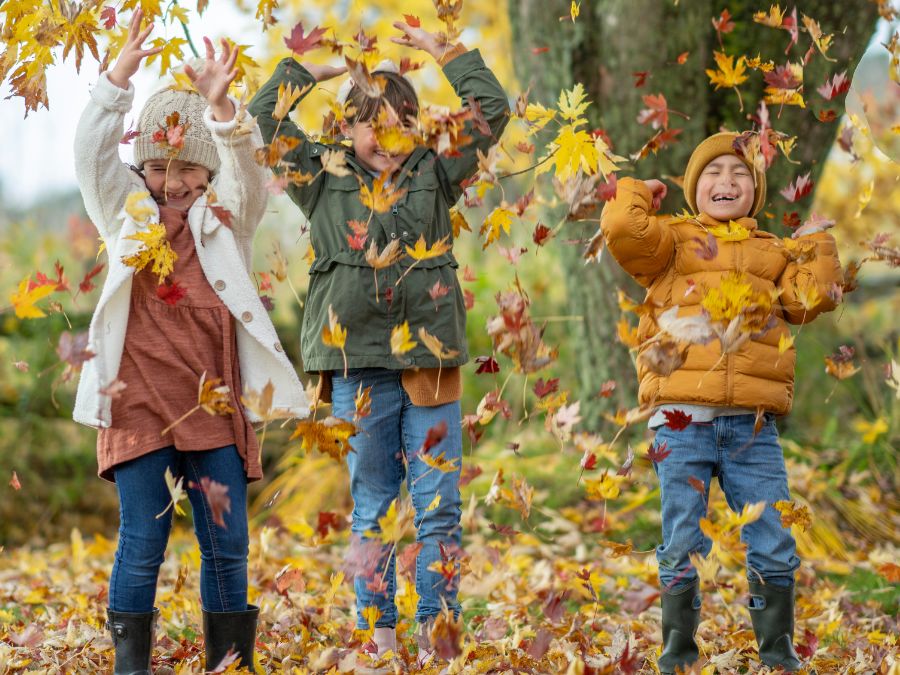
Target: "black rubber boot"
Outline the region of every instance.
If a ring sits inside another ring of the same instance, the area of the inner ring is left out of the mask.
[[[765,665],[772,667],[780,667],[787,672],[794,672],[803,666],[793,646],[794,620],[794,586],[786,587],[750,582],[750,614],[759,649],[760,658]]]
[[[254,652],[259,608],[249,604],[246,610],[235,612],[209,612],[203,609],[203,631],[205,640],[206,660],[206,669],[211,670],[217,667],[231,650],[239,656],[239,666],[255,673],[254,660]]]
[[[110,631],[115,650],[114,675],[151,675],[151,661],[152,651],[155,641],[155,627],[159,612],[156,608],[152,612],[142,613],[134,613],[118,612],[108,609],[106,627]]]
[[[663,645],[663,651],[658,661],[658,666],[662,675],[672,675],[677,667],[687,668],[699,659],[699,650],[694,637],[700,621],[700,613],[701,599],[698,582],[695,581],[689,585],[671,592],[663,590],[661,594]]]

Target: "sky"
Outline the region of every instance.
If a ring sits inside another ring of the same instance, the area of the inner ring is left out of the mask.
[[[19,98],[5,99],[10,93],[8,86],[0,85],[0,198],[9,205],[23,207],[57,193],[70,191],[75,188],[73,143],[78,117],[89,99],[89,91],[98,78],[98,64],[86,54],[80,73],[76,73],[72,61],[51,67],[47,74],[50,109],[39,108],[24,118],[24,102]],[[253,44],[259,37],[259,25],[250,14],[240,12],[230,4],[219,3],[215,11],[207,11],[202,18],[191,15],[192,37],[201,50],[203,33],[215,40],[225,35],[244,44]],[[126,116],[126,126],[134,119],[147,96],[158,87],[159,79],[152,69],[141,68],[133,79],[136,91],[133,114]],[[889,25],[883,20],[868,49],[885,51],[879,43],[886,41],[890,33]],[[174,37],[182,35],[178,27],[158,28],[150,36]],[[130,160],[131,146],[121,146],[120,151],[124,160]]]

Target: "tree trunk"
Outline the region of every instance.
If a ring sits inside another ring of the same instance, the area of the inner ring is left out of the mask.
[[[592,126],[606,130],[618,155],[636,153],[655,131],[636,122],[645,95],[663,93],[671,109],[690,117],[670,113],[670,127],[683,129],[676,143],[635,163],[633,173],[640,178],[663,177],[674,187],[696,143],[721,128],[740,130],[750,128],[749,116],[756,111],[765,86],[760,72],[748,71],[751,78],[740,87],[745,109],[741,113],[734,90],[714,91],[704,70],[713,67],[713,51],[721,49],[711,19],[721,13],[721,6],[708,0],[694,0],[677,4],[655,0],[601,0],[581,2],[581,14],[575,22],[559,19],[569,13],[569,0],[510,0],[509,6],[517,74],[524,87],[531,87],[530,101],[554,102],[561,91],[582,82],[593,102],[587,113]],[[836,34],[828,55],[838,62],[826,62],[817,51],[804,69],[806,109],[770,107],[773,128],[798,137],[792,165],[780,157],[768,173],[769,199],[761,225],[778,231],[782,213],[803,209],[786,202],[777,192],[796,176],[811,171],[816,178],[836,136],[837,122],[821,123],[815,113],[828,106],[841,116],[844,97],[826,103],[814,90],[834,73],[846,69],[849,75],[867,46],[878,16],[875,3],[863,1],[836,4],[822,0],[806,0],[802,11],[819,21],[824,32]],[[617,382],[616,402],[634,406],[636,385],[631,356],[617,338],[617,287],[638,299],[643,293],[607,253],[599,265],[584,265],[580,246],[563,246],[562,256],[571,314],[583,317],[577,326],[575,360],[586,429],[599,427],[601,402],[596,395],[602,383],[611,379]],[[761,56],[778,64],[801,61],[810,40],[804,32],[788,56],[784,54],[790,34],[753,23],[752,12],[769,8],[742,0],[728,3],[737,28],[724,36],[724,51],[733,55]],[[592,237],[597,223],[572,223],[563,235],[566,240]],[[662,210],[679,211],[685,205],[680,190],[671,189]],[[647,83],[638,89],[634,73],[648,71]],[[688,52],[685,64],[678,64],[678,55]],[[535,54],[533,48],[549,47],[549,51]],[[841,20],[852,16],[849,26]]]

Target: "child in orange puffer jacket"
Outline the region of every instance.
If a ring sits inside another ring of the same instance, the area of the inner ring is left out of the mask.
[[[662,590],[663,651],[658,662],[662,674],[694,664],[700,654],[694,636],[701,616],[697,573],[690,561],[690,554],[708,555],[712,541],[701,532],[699,520],[707,515],[707,493],[713,476],[717,477],[730,507],[738,513],[748,504],[766,502],[761,517],[743,528],[742,539],[746,544],[751,616],[763,663],[793,672],[802,665],[793,647],[794,573],[800,563],[791,531],[783,527],[773,502],[789,499],[786,470],[774,418],[791,411],[795,356],[787,323],[804,324],[839,303],[842,275],[835,242],[822,221],[799,227],[790,243],[759,229],[754,217],[766,203],[766,176],[736,150],[738,134],[725,132],[708,137],[693,152],[684,175],[684,194],[692,216],[655,215],[655,207],[667,191],[659,180],[620,179],[616,196],[604,209],[601,226],[611,254],[647,291],[645,306],[656,308],[640,316],[638,366],[640,403],[654,407],[649,426],[657,430],[656,443],[670,452],[654,464],[661,486],[663,544],[656,549]],[[698,479],[704,486],[703,494],[691,485]],[[666,426],[667,419],[682,421]]]

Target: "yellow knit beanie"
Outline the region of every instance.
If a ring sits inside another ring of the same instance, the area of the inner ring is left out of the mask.
[[[683,189],[685,198],[692,213],[698,213],[696,202],[696,188],[700,175],[707,164],[719,156],[729,154],[739,157],[749,169],[754,179],[755,189],[755,199],[749,216],[754,216],[764,207],[766,196],[766,178],[764,172],[758,172],[754,166],[745,158],[739,155],[734,148],[734,142],[740,135],[733,132],[720,132],[707,138],[696,147],[689,160],[684,174]]]

